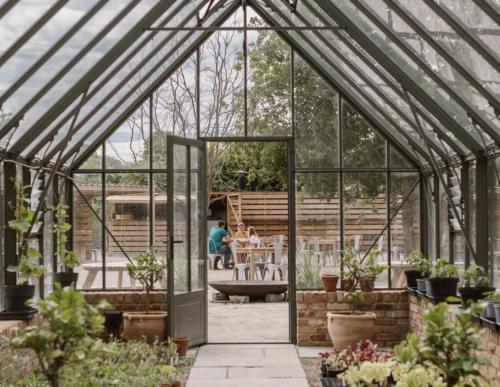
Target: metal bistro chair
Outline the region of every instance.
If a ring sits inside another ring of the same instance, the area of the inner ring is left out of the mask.
[[[359,234],[354,236],[354,252],[357,257],[360,258],[360,250],[363,238],[363,236]]]
[[[310,247],[312,251],[312,256],[316,259],[316,263],[319,265],[325,265],[325,252],[321,251],[320,246],[320,237],[311,237],[310,240]]]
[[[214,239],[208,238],[208,243],[207,256],[209,260],[210,265],[210,269],[214,270],[215,269],[217,268],[217,258],[219,258],[219,261],[223,262],[223,254],[219,253],[210,253],[210,246],[213,246],[214,250],[216,250],[215,245],[216,247]]]
[[[274,249],[274,253],[275,259],[274,263],[270,260],[265,264],[264,269],[264,273],[263,278],[266,279],[266,272],[270,280],[276,279],[276,273],[278,273],[280,281],[283,277],[282,273],[283,255],[283,243],[274,243],[273,245]]]
[[[236,242],[232,242],[230,245],[230,249],[233,256],[234,264],[233,275],[232,279],[236,278],[236,280],[240,280],[240,274],[244,274],[241,277],[245,279],[248,279],[248,275],[249,267],[247,263],[240,263],[237,251],[237,247],[240,245]]]

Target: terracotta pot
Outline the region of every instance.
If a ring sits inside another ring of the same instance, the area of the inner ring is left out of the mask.
[[[123,338],[126,340],[144,340],[150,344],[156,341],[164,341],[166,337],[167,321],[167,312],[153,311],[148,313],[144,312],[127,312],[123,314]]]
[[[357,314],[352,314],[348,312],[327,313],[328,331],[334,347],[337,350],[342,350],[355,343],[362,340],[372,340],[374,335],[376,314],[368,312]]]
[[[176,345],[177,343],[177,352],[180,357],[185,357],[187,354],[187,350],[189,345],[190,339],[187,337],[176,337],[171,339]]]
[[[337,285],[339,277],[340,276],[336,275],[325,274],[323,275],[322,276],[323,286],[325,291],[328,292],[335,292],[337,289]]]
[[[363,292],[371,292],[374,290],[375,282],[375,277],[369,276],[365,277],[361,277],[360,280],[360,287]]]
[[[354,280],[350,279],[346,279],[345,278],[341,279],[341,286],[342,290],[349,291],[355,290],[354,289]]]

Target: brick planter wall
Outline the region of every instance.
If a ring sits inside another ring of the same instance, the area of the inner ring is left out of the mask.
[[[482,347],[486,350],[481,354],[490,360],[491,364],[490,366],[480,366],[479,368],[482,373],[489,376],[493,380],[495,381],[494,385],[500,385],[500,332],[482,326],[478,323],[476,326],[476,333],[478,334]],[[430,302],[424,298],[413,295],[409,295],[410,307],[410,312],[409,316],[410,322],[410,327],[411,331],[419,335],[423,333],[424,325],[422,318],[426,311]],[[453,322],[454,314],[458,309],[458,305],[450,305],[449,319]]]
[[[344,291],[329,293],[322,291],[297,291],[297,337],[298,345],[307,346],[317,345],[322,346],[328,346],[332,345],[327,329],[327,312],[346,311],[350,310],[350,305],[344,302]],[[392,346],[404,339],[409,330],[409,301],[407,292],[403,290],[385,290],[366,293],[364,303],[358,305],[357,309],[372,312],[377,315],[375,331],[375,343],[386,346]]]
[[[94,305],[98,304],[100,300],[105,299],[113,306],[113,309],[123,311],[144,311],[147,304],[146,294],[142,291],[82,291],[83,294],[88,303]],[[167,311],[167,294],[166,290],[156,290],[150,293],[152,302],[151,310],[158,310]]]

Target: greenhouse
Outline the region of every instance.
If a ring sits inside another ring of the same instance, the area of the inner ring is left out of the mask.
[[[500,386],[500,271],[500,0],[0,0],[0,385],[55,386],[104,386],[128,383],[133,386]]]

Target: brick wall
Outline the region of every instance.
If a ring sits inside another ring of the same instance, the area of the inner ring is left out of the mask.
[[[123,311],[144,311],[147,301],[145,292],[141,291],[83,291],[86,301],[90,304],[94,305],[98,304],[100,300],[105,299],[113,306],[113,309]],[[166,290],[156,290],[150,293],[152,302],[151,310],[158,310],[167,311],[167,294]]]
[[[327,312],[346,311],[350,309],[350,305],[344,302],[344,292],[340,291],[329,293],[322,291],[298,291],[296,296],[297,302],[297,335],[298,345],[307,346],[313,345],[328,346],[332,345],[327,329]],[[386,346],[392,346],[404,339],[409,330],[409,301],[407,292],[403,290],[387,290],[385,291],[374,291],[365,295],[365,301],[357,306],[357,310],[370,311],[377,315],[375,331],[375,343]]]
[[[478,334],[482,347],[486,350],[481,354],[490,360],[491,364],[490,366],[480,366],[479,368],[482,373],[487,375],[491,378],[496,381],[495,385],[500,385],[500,331],[493,330],[482,326],[478,323],[476,326],[476,333]],[[409,313],[410,327],[411,331],[419,335],[423,333],[424,325],[422,318],[426,311],[430,301],[415,295],[409,295],[410,307],[410,315]],[[450,310],[449,317],[451,322],[454,318],[454,313],[459,307],[455,305],[449,305]]]

